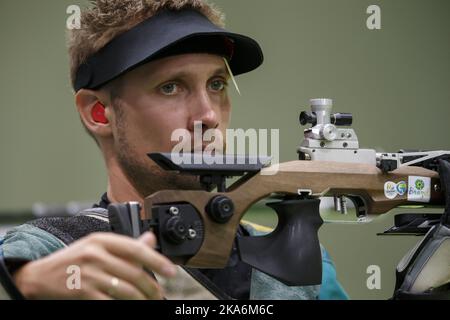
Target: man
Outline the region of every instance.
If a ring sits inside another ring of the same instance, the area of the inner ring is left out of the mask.
[[[215,129],[224,133],[229,124],[231,109],[227,88],[231,73],[238,75],[256,69],[263,61],[261,49],[255,41],[245,36],[229,33],[223,29],[223,16],[217,9],[199,0],[140,1],[136,0],[99,0],[82,15],[82,29],[72,31],[69,44],[72,83],[75,90],[75,101],[82,123],[98,145],[103,155],[108,175],[107,192],[95,208],[72,218],[45,218],[25,224],[8,233],[3,242],[4,261],[17,287],[26,298],[127,299],[160,299],[165,297],[160,285],[146,270],[167,278],[175,276],[176,268],[168,259],[154,250],[155,236],[149,232],[136,240],[109,233],[109,226],[105,212],[108,204],[142,200],[147,196],[162,189],[200,189],[199,181],[195,178],[164,172],[147,158],[148,152],[171,152],[176,142],[171,141],[172,131],[182,128],[192,133],[201,122],[201,130]],[[191,275],[219,297],[242,299],[257,298],[314,299],[319,297],[342,298],[346,297],[336,280],[333,266],[323,250],[325,275],[321,292],[318,286],[290,288],[240,262],[234,250],[227,268],[220,270],[189,270]],[[79,269],[82,281],[81,287],[74,289],[67,285],[67,269],[72,266]],[[241,226],[237,236],[255,233],[250,226]],[[204,145],[192,147],[204,149]]]

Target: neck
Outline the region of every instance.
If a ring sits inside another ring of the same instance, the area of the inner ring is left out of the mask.
[[[111,203],[121,203],[125,202],[136,201],[143,204],[144,200],[140,194],[131,183],[120,167],[115,158],[107,159],[106,163],[108,175],[108,183],[107,190],[108,198]]]

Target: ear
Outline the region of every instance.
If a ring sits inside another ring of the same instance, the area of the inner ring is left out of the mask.
[[[107,137],[112,135],[111,120],[111,115],[110,108],[105,104],[101,102],[107,100],[103,98],[100,92],[86,89],[81,89],[76,93],[75,97],[75,101],[77,109],[80,115],[81,119],[86,127],[94,136],[99,137]],[[95,116],[95,112],[99,113],[99,103],[105,107],[105,121],[99,121],[98,117]]]

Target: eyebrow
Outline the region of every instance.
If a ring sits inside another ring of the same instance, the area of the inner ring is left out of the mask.
[[[227,70],[226,68],[222,67],[220,68],[218,68],[213,74],[213,76],[220,75],[220,74],[224,74],[228,76],[230,76],[230,75]]]

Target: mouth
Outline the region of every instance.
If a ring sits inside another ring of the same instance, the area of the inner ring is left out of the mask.
[[[187,153],[204,153],[206,152],[213,155],[216,154],[223,154],[224,152],[225,147],[224,147],[223,143],[220,144],[212,142],[204,142],[200,144],[192,142],[189,144],[187,143],[180,146],[179,144],[175,145],[172,146],[171,152],[174,153],[182,154]]]

